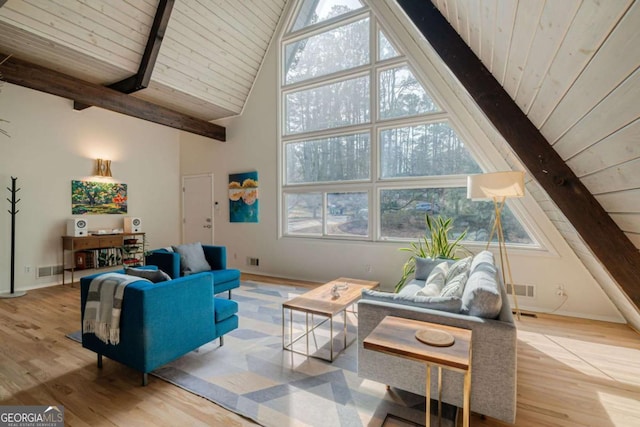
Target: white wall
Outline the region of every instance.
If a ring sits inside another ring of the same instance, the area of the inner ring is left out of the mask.
[[[19,198],[16,233],[16,289],[27,289],[60,282],[61,276],[37,280],[35,271],[38,266],[58,265],[62,262],[61,235],[65,234],[66,220],[71,217],[71,180],[92,178],[96,158],[112,159],[113,181],[128,184],[128,215],[141,217],[150,247],[165,246],[179,240],[180,226],[179,134],[177,130],[93,107],[81,112],[74,111],[70,100],[5,83],[0,94],[0,117],[11,123],[0,123],[0,127],[10,132],[10,139],[0,134],[0,188],[2,193],[0,215],[0,292],[9,291],[10,241],[10,216],[6,211],[10,204],[4,200],[10,193],[4,188],[11,185],[11,176],[18,177]],[[123,215],[85,215],[90,229],[109,228],[122,228]],[[31,273],[25,273],[25,266],[31,266]]]
[[[271,46],[242,116],[218,122],[227,127],[227,143],[222,143],[181,132],[181,174],[213,173],[215,177],[215,200],[220,203],[215,218],[215,243],[228,246],[229,264],[246,272],[315,281],[325,281],[342,276],[378,280],[384,288],[391,289],[400,276],[401,267],[407,255],[397,249],[405,245],[387,243],[368,243],[290,238],[278,238],[277,194],[278,172],[277,145],[277,51]],[[622,322],[622,317],[543,213],[537,206],[527,206],[536,217],[530,218],[553,245],[552,251],[510,251],[513,274],[515,283],[536,285],[537,299],[520,299],[520,307],[536,311],[554,311],[563,300],[555,294],[557,286],[562,284],[570,298],[556,313]],[[227,192],[228,174],[255,170],[259,172],[260,216],[258,224],[229,223]],[[260,267],[246,266],[247,256],[260,258]],[[371,265],[371,271],[367,271],[366,265]]]

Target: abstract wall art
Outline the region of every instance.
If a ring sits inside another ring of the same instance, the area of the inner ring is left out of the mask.
[[[229,197],[230,222],[245,222],[258,223],[259,204],[258,195],[258,172],[254,171],[229,175],[229,187],[228,185]]]

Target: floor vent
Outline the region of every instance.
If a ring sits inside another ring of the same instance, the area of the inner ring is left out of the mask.
[[[520,297],[535,298],[535,285],[526,285],[514,284],[513,287],[515,291],[515,295]],[[512,296],[512,285],[508,283],[507,288],[507,293]]]
[[[63,267],[62,265],[58,265],[56,266],[42,266],[37,268],[37,278],[47,277],[62,274],[63,272]]]

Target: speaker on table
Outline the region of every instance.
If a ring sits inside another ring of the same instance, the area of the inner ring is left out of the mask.
[[[141,218],[135,217],[125,217],[124,220],[124,232],[127,233],[138,233],[142,232],[142,225]]]
[[[77,237],[88,236],[88,227],[87,220],[83,219],[76,218],[67,220],[67,235]]]

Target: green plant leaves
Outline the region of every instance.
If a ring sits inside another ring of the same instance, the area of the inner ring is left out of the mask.
[[[459,249],[468,252],[460,242],[466,237],[467,229],[462,233],[453,241],[449,241],[449,234],[453,228],[453,219],[439,216],[435,219],[426,214],[425,219],[426,230],[424,236],[416,242],[410,243],[409,247],[398,249],[412,254],[403,266],[403,270],[402,275],[395,287],[395,293],[399,292],[405,284],[407,280],[415,271],[415,257],[428,258],[433,258],[456,259],[456,253]]]

